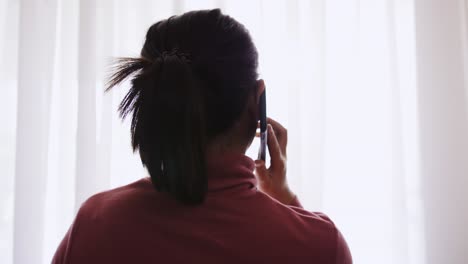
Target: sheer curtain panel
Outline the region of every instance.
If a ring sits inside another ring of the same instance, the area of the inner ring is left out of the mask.
[[[355,264],[437,264],[441,263],[462,264],[468,259],[467,229],[468,215],[468,131],[468,5],[466,0],[117,0],[0,0],[0,86],[2,97],[0,121],[0,263],[49,263],[60,241],[72,222],[78,208],[92,194],[129,183],[147,175],[137,156],[131,152],[128,120],[122,123],[116,112],[118,104],[128,90],[128,83],[107,94],[103,93],[111,58],[123,56],[138,56],[147,28],[158,20],[194,9],[220,8],[244,24],[251,32],[260,54],[260,73],[268,90],[268,114],[288,127],[288,181],[307,209],[327,213],[342,231],[349,245]],[[256,140],[247,154],[254,159],[258,145]]]

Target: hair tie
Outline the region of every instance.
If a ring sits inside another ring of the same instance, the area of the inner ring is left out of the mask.
[[[190,63],[191,62],[190,57],[191,57],[189,53],[180,51],[178,48],[173,48],[175,49],[169,50],[170,51],[165,50],[160,54],[160,58],[164,61],[167,57],[174,56],[176,56],[181,59],[185,60],[185,61]]]

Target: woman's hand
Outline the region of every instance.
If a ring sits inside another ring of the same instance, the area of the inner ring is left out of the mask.
[[[255,174],[257,178],[259,190],[263,192],[284,204],[290,204],[295,197],[294,193],[288,187],[286,176],[286,160],[287,130],[280,124],[276,121],[268,117],[267,122],[267,143],[269,152],[271,159],[271,166],[267,169],[263,160],[256,160],[255,163],[256,167]]]

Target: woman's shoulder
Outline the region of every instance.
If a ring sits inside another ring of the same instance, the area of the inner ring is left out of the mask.
[[[304,209],[297,198],[287,205],[278,202],[269,196],[259,192],[256,198],[259,200],[260,207],[265,207],[265,215],[270,215],[269,221],[272,221],[277,230],[280,223],[287,232],[281,232],[290,238],[284,238],[290,242],[294,239],[298,244],[298,248],[303,248],[304,252],[311,253],[317,251],[323,256],[327,255],[331,258],[336,259],[336,263],[344,263],[348,264],[352,263],[349,248],[341,232],[329,216],[322,212],[315,212]],[[271,217],[273,214],[276,217]],[[263,214],[261,217],[264,218]]]
[[[109,210],[113,209],[117,206],[120,208],[125,208],[126,206],[139,200],[141,200],[141,197],[148,193],[155,193],[150,180],[148,178],[143,178],[125,185],[121,186],[97,193],[88,198],[80,207],[80,212],[83,214],[89,214],[93,212],[98,212],[102,214]]]
[[[309,226],[312,225],[314,226],[319,225],[325,228],[334,228],[334,224],[328,215],[322,212],[309,211],[303,208],[297,197],[296,197],[288,204],[284,204],[277,201],[273,198],[261,192],[258,192],[255,198],[258,200],[259,207],[264,207],[267,203],[269,210],[273,210],[277,212],[276,213],[281,215],[293,222],[295,222],[301,225]],[[270,211],[265,213],[273,213]]]

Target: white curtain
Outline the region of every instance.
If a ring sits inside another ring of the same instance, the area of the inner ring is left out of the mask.
[[[110,59],[117,56],[138,56],[146,31],[153,22],[190,10],[218,7],[244,24],[250,31],[260,52],[260,71],[268,90],[268,114],[283,123],[289,130],[288,165],[288,181],[307,209],[326,212],[344,233],[356,264],[388,263],[408,264],[431,263],[465,263],[468,258],[468,195],[468,90],[468,3],[463,0],[181,0],[115,0],[0,0],[0,87],[1,91],[0,118],[0,263],[48,263],[82,202],[94,193],[134,181],[146,175],[137,156],[130,151],[129,122],[121,123],[115,111],[128,86],[103,94],[103,88]],[[247,153],[254,158],[258,142]]]

